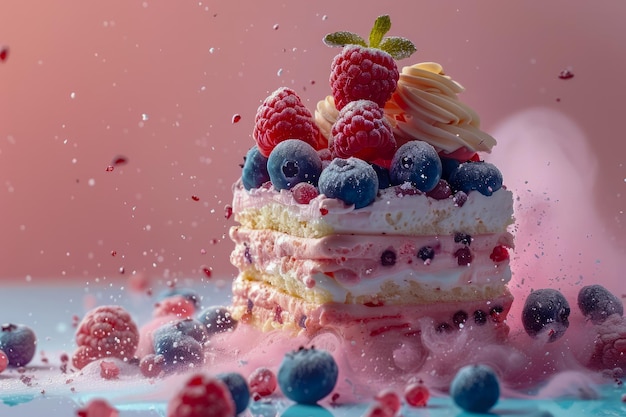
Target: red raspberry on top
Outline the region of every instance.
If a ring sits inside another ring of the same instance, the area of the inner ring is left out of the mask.
[[[234,401],[226,384],[217,378],[212,378],[203,374],[196,374],[191,377],[177,394],[169,401],[167,411],[167,417],[203,417],[207,416],[216,417],[234,417],[236,409]]]
[[[390,16],[384,15],[377,18],[369,36],[369,45],[359,35],[346,31],[332,33],[325,36],[324,41],[328,46],[344,46],[342,52],[334,58],[331,68],[330,84],[336,108],[340,110],[351,101],[365,99],[373,101],[382,108],[395,90],[400,75],[394,60],[406,58],[412,54],[416,49],[412,42],[407,39],[399,37],[385,37],[391,26]]]
[[[119,306],[100,306],[87,313],[79,325],[76,334],[76,340],[77,348],[72,357],[73,365],[80,370],[89,363],[101,358],[112,357],[124,360],[132,358],[138,346],[139,340],[139,332],[137,327],[128,312]]]
[[[308,109],[304,106],[296,92],[290,88],[282,87],[266,98],[257,111],[253,135],[262,156],[268,157],[273,148],[279,143],[288,139],[299,139],[309,144],[317,150],[321,149],[326,146],[312,115]]]
[[[391,126],[385,117],[383,109],[374,102],[367,100],[360,100],[351,102],[340,111],[338,118],[332,128],[332,138],[329,146],[332,156],[342,158],[356,157],[369,162],[379,159],[390,160],[396,151],[396,142],[393,135]]]

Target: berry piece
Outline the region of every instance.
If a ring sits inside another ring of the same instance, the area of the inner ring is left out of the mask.
[[[148,354],[142,358],[139,364],[140,371],[145,377],[150,378],[156,377],[160,375],[164,371],[165,359],[163,355],[152,354]]]
[[[450,393],[455,403],[464,410],[473,413],[486,413],[495,405],[499,398],[500,394],[500,387],[498,379],[494,371],[489,367],[485,365],[471,365],[461,368],[455,376],[450,387]]]
[[[390,174],[388,169],[382,166],[375,164],[371,164],[372,167],[375,171],[377,175],[379,184],[379,189],[385,189],[390,187],[391,185]]]
[[[458,207],[462,207],[465,203],[467,201],[468,197],[466,193],[462,191],[458,191],[453,195],[453,200],[456,206]]]
[[[394,59],[401,59],[409,57],[416,49],[412,42],[407,39],[399,37],[385,37],[391,26],[389,15],[384,15],[377,18],[369,36],[369,45],[359,35],[344,31],[329,34],[324,37],[324,43],[330,46],[341,46],[344,50],[333,59],[331,69],[330,84],[337,109],[340,110],[349,102],[361,99],[373,100],[382,108],[396,88],[399,75]]]
[[[250,391],[246,380],[240,373],[230,372],[217,375],[218,379],[225,383],[229,390],[235,404],[236,414],[243,412],[248,406],[250,399]]]
[[[430,397],[430,393],[427,387],[421,381],[419,382],[410,384],[405,388],[404,395],[405,400],[410,406],[415,407],[426,407]]]
[[[9,362],[7,355],[2,351],[0,349],[0,373],[7,369]]]
[[[202,417],[206,416],[217,417],[231,417],[235,416],[235,404],[228,388],[225,383],[218,379],[201,374],[196,374],[190,377],[190,378],[179,392],[169,401],[167,409],[167,417]]]
[[[96,398],[89,401],[86,406],[77,410],[76,415],[79,417],[119,417],[119,411],[108,403],[105,399]]]
[[[0,328],[0,350],[5,354],[8,361],[8,366],[15,367],[25,366],[32,360],[35,354],[37,342],[35,333],[30,327],[20,324],[3,324]]]
[[[454,242],[457,243],[461,243],[468,246],[472,243],[472,239],[471,235],[465,233],[457,232],[454,236]]]
[[[230,312],[226,307],[218,306],[211,306],[199,313],[197,317],[200,322],[203,323],[209,336],[215,334],[234,330],[237,326],[237,321],[232,317]]]
[[[194,313],[196,309],[193,302],[181,295],[174,295],[165,298],[156,303],[153,312],[153,317],[157,317],[176,316],[180,318],[184,318],[191,317]]]
[[[244,164],[242,170],[242,183],[245,189],[248,190],[259,187],[270,180],[269,174],[267,170],[267,157],[261,154],[257,146],[256,145],[249,149],[245,157]]]
[[[434,260],[435,253],[435,249],[431,246],[424,246],[419,249],[417,253],[417,257],[420,259],[425,263],[430,262],[433,258]]]
[[[474,322],[478,325],[482,325],[486,324],[487,320],[487,314],[485,311],[481,310],[476,310],[473,315],[474,315]]]
[[[75,336],[77,348],[73,355],[72,360],[74,366],[81,369],[90,362],[107,357],[113,357],[123,360],[132,358],[137,348],[139,341],[139,330],[128,312],[123,307],[110,305],[112,306],[99,306],[87,313],[80,323]]]
[[[366,162],[357,158],[352,157],[347,159],[335,158],[321,174],[319,181],[319,192],[329,198],[336,198],[341,200],[348,205],[354,205],[356,209],[368,206],[374,201],[378,192],[378,178],[372,166]]]
[[[448,182],[444,179],[440,179],[434,188],[426,193],[427,196],[432,198],[436,200],[444,200],[450,198],[452,195],[452,190]]]
[[[102,360],[100,363],[100,375],[103,379],[110,380],[117,379],[120,373],[120,369],[115,362],[111,361]]]
[[[473,256],[469,247],[465,246],[456,250],[455,254],[454,254],[457,259],[457,262],[459,266],[466,266],[470,265],[473,260]]]
[[[264,367],[260,367],[255,370],[249,375],[248,380],[248,384],[251,392],[259,395],[260,396],[267,396],[272,394],[276,390],[277,384],[277,378],[275,374],[269,369]]]
[[[498,263],[510,259],[508,251],[506,247],[501,245],[497,245],[499,246],[495,246],[490,255],[490,259],[494,262]]]
[[[300,204],[309,204],[310,201],[319,195],[318,189],[313,185],[306,182],[302,182],[295,185],[291,190],[293,196],[295,201]]]
[[[391,162],[390,171],[391,181],[393,185],[398,185],[408,182],[420,191],[427,192],[433,190],[438,183],[441,177],[442,167],[441,162],[437,153],[433,146],[423,141],[415,140],[406,143],[398,148]]]
[[[375,400],[380,403],[389,415],[393,416],[397,414],[401,407],[401,400],[399,396],[396,392],[391,389],[385,389],[375,395]]]
[[[527,333],[532,337],[536,337],[542,333],[548,332],[549,337],[547,342],[553,342],[562,337],[569,325],[570,306],[564,296],[557,290],[548,288],[534,291],[527,297],[522,314],[522,319],[523,325]]]
[[[172,323],[168,323],[163,325],[154,331],[153,336],[153,346],[155,354],[164,356],[164,364],[166,369],[170,370],[174,370],[184,365],[199,364],[204,361],[203,346],[204,342],[208,339],[208,335],[203,324],[198,321],[191,319],[186,319]]]
[[[198,292],[192,289],[188,288],[184,288],[172,287],[174,288],[169,288],[161,292],[158,297],[158,301],[162,301],[170,297],[177,296],[181,296],[192,303],[196,309],[201,307],[201,297]]]
[[[395,265],[396,261],[396,253],[392,250],[389,249],[384,251],[381,255],[381,262],[382,266],[391,266]]]
[[[583,287],[578,294],[577,303],[583,315],[589,319],[595,324],[603,323],[609,315],[616,314],[623,316],[623,305],[620,299],[602,286],[597,284]]]
[[[262,156],[268,157],[277,144],[288,139],[298,139],[305,142],[315,149],[320,149],[324,147],[320,142],[320,133],[309,110],[304,106],[296,92],[290,88],[282,87],[266,98],[257,111],[253,135]]]
[[[396,149],[396,143],[391,126],[387,120],[381,107],[372,101],[368,100],[357,100],[349,103],[340,111],[337,120],[333,125],[331,133],[332,139],[329,144],[329,148],[333,157],[346,158],[353,156],[366,161],[373,161],[377,159],[388,160],[392,158]]]
[[[322,170],[322,162],[318,154],[315,149],[305,142],[297,139],[288,139],[281,142],[274,148],[269,156],[267,165],[270,178],[273,185],[277,190],[290,189],[300,182],[306,182],[317,185],[319,175]]]
[[[463,328],[468,318],[468,314],[464,311],[461,310],[456,312],[453,316],[453,322],[457,328]]]
[[[338,376],[338,367],[333,357],[328,352],[323,350],[300,348],[299,350],[288,353],[285,355],[280,365],[277,377],[279,386],[286,397],[300,404],[314,404],[331,393],[336,384]]]
[[[460,165],[450,176],[449,183],[454,190],[461,191],[468,193],[475,190],[486,196],[490,196],[495,192],[502,187],[503,180],[502,175],[498,168],[493,164],[485,162],[467,162]]]

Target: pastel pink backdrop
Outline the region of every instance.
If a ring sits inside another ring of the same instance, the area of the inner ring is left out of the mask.
[[[8,59],[0,64],[0,278],[41,283],[56,279],[126,278],[135,274],[164,278],[202,277],[208,267],[214,277],[232,278],[235,272],[228,259],[232,246],[227,233],[234,220],[225,218],[225,206],[230,202],[232,182],[238,177],[243,155],[253,143],[251,135],[256,106],[273,90],[284,85],[295,88],[310,109],[330,91],[327,82],[331,58],[338,52],[323,45],[320,38],[330,31],[351,30],[366,36],[376,16],[391,14],[393,35],[410,37],[419,51],[399,65],[431,60],[443,63],[445,71],[468,89],[460,98],[474,107],[482,117],[482,127],[500,140],[492,156],[505,173],[505,181],[519,196],[520,235],[517,255],[522,281],[531,273],[578,282],[584,273],[606,281],[613,290],[624,292],[616,262],[625,255],[624,202],[625,181],[623,120],[626,62],[624,51],[626,3],[621,0],[596,2],[578,1],[394,1],[239,2],[110,0],[105,2],[66,0],[35,2],[4,0],[0,5],[0,43],[10,47]],[[575,77],[564,81],[557,75],[569,67]],[[128,162],[106,169],[120,155]],[[544,271],[532,268],[552,262]]]

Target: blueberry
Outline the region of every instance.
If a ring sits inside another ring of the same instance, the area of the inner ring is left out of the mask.
[[[164,356],[164,365],[166,369],[173,370],[189,364],[200,364],[204,361],[203,347],[202,343],[181,331],[172,323],[168,323],[155,330],[153,334],[153,345],[155,354]]]
[[[489,196],[502,187],[503,180],[502,175],[498,168],[492,163],[482,162],[468,162],[461,164],[451,175],[449,182],[451,187],[457,191],[462,191],[466,193],[475,190],[486,196]]]
[[[464,311],[462,310],[458,310],[453,316],[453,322],[457,328],[463,328],[468,318],[468,314]]]
[[[236,414],[243,412],[248,406],[250,399],[250,392],[247,381],[241,374],[234,372],[218,374],[216,377],[222,381],[228,388],[235,404],[236,410]]]
[[[549,342],[553,342],[562,337],[569,325],[570,306],[564,296],[559,291],[552,289],[541,289],[533,292],[527,298],[523,308],[522,317],[523,325],[526,331],[530,336],[535,337],[546,331],[549,332]]]
[[[429,259],[430,260],[434,259],[435,253],[435,249],[431,246],[424,246],[419,249],[417,253],[417,257],[426,263]]]
[[[306,182],[317,185],[319,175],[322,170],[322,162],[320,157],[316,150],[310,145],[302,140],[294,139],[288,139],[277,144],[268,157],[267,167],[271,182],[276,190],[290,189],[298,183],[302,182]]]
[[[169,288],[161,292],[158,297],[158,300],[162,300],[166,298],[178,295],[183,297],[189,301],[193,303],[195,308],[199,308],[201,305],[201,298],[199,294],[195,290],[188,288],[182,288],[172,287],[174,288]]]
[[[209,335],[204,324],[198,320],[191,318],[186,318],[177,321],[173,323],[175,330],[180,332],[184,335],[191,337],[203,345],[209,339]]]
[[[623,317],[623,304],[619,298],[600,285],[590,285],[582,288],[578,295],[577,303],[582,313],[595,324],[599,324],[605,321],[607,317],[613,314],[617,314]]]
[[[301,348],[299,350],[291,352],[285,355],[280,365],[279,370],[277,375],[278,383],[284,395],[291,400],[301,404],[314,404],[331,393],[336,384],[338,376],[338,367],[333,357],[327,351],[321,350]]]
[[[205,325],[208,335],[210,336],[214,334],[234,330],[236,327],[238,322],[231,316],[230,312],[226,307],[216,306],[211,306],[200,312],[197,317],[199,321]]]
[[[500,387],[498,379],[494,371],[489,367],[485,365],[470,365],[462,368],[458,371],[453,380],[450,387],[450,394],[456,404],[464,410],[473,413],[486,413],[495,405],[499,398],[500,394]]]
[[[441,178],[448,181],[453,172],[459,167],[460,161],[452,158],[440,157],[442,165],[442,173]]]
[[[441,178],[442,170],[442,163],[436,151],[432,145],[422,141],[414,140],[406,143],[397,150],[391,162],[390,169],[391,185],[400,185],[406,182],[410,182],[414,187],[421,191],[426,192],[430,191],[435,188]]]
[[[249,190],[253,188],[258,188],[265,183],[271,180],[267,168],[267,164],[268,158],[262,155],[258,149],[259,148],[255,145],[247,152],[242,171],[242,182],[245,189]]]
[[[377,176],[374,168],[366,162],[357,158],[351,157],[347,159],[335,158],[322,172],[319,179],[319,192],[329,198],[336,198],[341,200],[348,205],[354,205],[356,209],[368,206],[374,201],[378,192],[379,185]]]
[[[384,189],[389,188],[391,185],[390,173],[388,169],[382,166],[375,164],[370,164],[376,173],[378,178],[378,189]]]
[[[20,324],[3,324],[0,328],[0,350],[6,354],[8,361],[8,365],[14,367],[26,366],[34,357],[37,343],[34,331],[28,326]]]
[[[389,249],[384,251],[381,255],[381,262],[382,266],[391,266],[395,265],[396,261],[396,254],[393,250]]]

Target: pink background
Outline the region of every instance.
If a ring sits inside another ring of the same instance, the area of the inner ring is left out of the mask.
[[[331,59],[338,51],[322,45],[321,38],[328,32],[347,29],[366,36],[376,16],[389,13],[393,23],[391,34],[412,38],[419,51],[399,66],[434,60],[468,90],[460,97],[480,113],[483,127],[500,141],[492,157],[505,173],[505,183],[519,195],[518,278],[538,274],[548,279],[578,280],[578,275],[595,275],[620,292],[625,290],[616,261],[625,255],[624,197],[626,191],[623,129],[626,56],[624,52],[626,3],[622,1],[466,1],[450,2],[288,1],[238,2],[109,0],[105,2],[74,0],[32,2],[5,0],[0,4],[0,42],[10,48],[8,59],[0,65],[0,277],[36,282],[59,278],[128,277],[134,274],[170,278],[203,276],[202,267],[210,267],[214,277],[232,277],[235,272],[228,259],[232,246],[227,234],[234,221],[223,216],[244,154],[253,143],[251,132],[256,108],[269,92],[284,85],[295,88],[310,109],[330,91],[327,82]],[[129,163],[105,170],[121,154]],[[557,75],[567,67],[576,75],[563,81]],[[241,114],[239,123],[231,123],[234,114]]]

